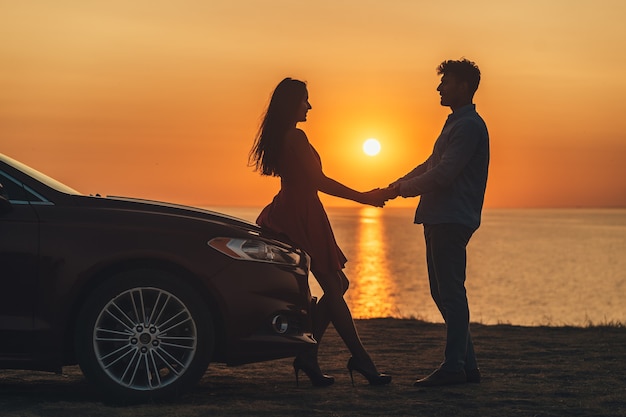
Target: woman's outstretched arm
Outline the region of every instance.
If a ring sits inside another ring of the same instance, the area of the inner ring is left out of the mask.
[[[304,174],[309,178],[319,191],[327,194],[361,203],[380,207],[384,206],[385,199],[380,190],[372,190],[368,192],[360,192],[348,187],[324,174],[322,168],[321,164],[307,138],[305,133],[299,129],[294,129],[287,134],[288,147],[291,147],[292,154],[296,159]]]

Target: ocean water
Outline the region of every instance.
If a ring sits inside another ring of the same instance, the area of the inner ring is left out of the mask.
[[[492,324],[575,326],[626,323],[626,209],[487,209],[483,214],[483,223],[468,245],[467,288],[472,323]],[[442,322],[439,312],[430,298],[424,248],[423,227],[412,223],[414,208],[356,208],[326,208],[337,240],[349,260],[345,271],[351,283],[346,299],[355,318],[393,317],[398,318],[414,318],[432,322]],[[220,207],[212,209],[251,221],[255,220],[261,208],[236,208]],[[312,293],[319,296],[322,292],[312,276],[310,282]]]

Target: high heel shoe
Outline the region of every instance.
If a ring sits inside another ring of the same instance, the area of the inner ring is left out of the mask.
[[[368,381],[370,385],[385,385],[390,383],[392,379],[391,376],[383,373],[375,372],[370,371],[372,370],[367,369],[352,356],[347,363],[347,367],[350,373],[352,384],[354,387],[353,371],[356,371],[362,374]]]
[[[313,386],[318,387],[324,387],[332,385],[335,382],[334,377],[327,375],[323,374],[320,369],[316,362],[309,361],[305,360],[298,356],[294,360],[293,364],[296,381],[296,386],[299,387],[299,371],[301,370],[307,375],[311,382]]]

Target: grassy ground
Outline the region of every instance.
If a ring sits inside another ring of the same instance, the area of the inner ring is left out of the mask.
[[[290,359],[281,360],[230,368],[217,364],[211,366],[197,387],[176,402],[127,406],[123,407],[104,404],[96,391],[85,380],[77,367],[67,367],[63,375],[20,371],[0,371],[0,417],[22,416],[97,417],[123,416],[144,417],[177,416],[183,417],[212,416],[475,416],[487,417],[520,416],[626,416],[626,329],[618,326],[581,328],[559,327],[530,327],[473,325],[472,329],[483,377],[481,384],[419,389],[412,386],[414,380],[431,372],[441,360],[444,338],[444,325],[409,320],[378,319],[357,321],[357,326],[366,345],[380,369],[392,374],[394,379],[390,386],[370,387],[360,375],[355,375],[355,388],[351,384],[345,365],[350,355],[332,328],[321,347],[320,362],[324,371],[335,376],[337,382],[329,388],[313,388],[301,374],[300,388],[296,388]]]

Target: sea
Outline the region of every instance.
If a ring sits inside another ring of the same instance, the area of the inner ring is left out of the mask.
[[[626,325],[626,209],[485,209],[481,226],[469,242],[466,286],[470,308],[471,322],[485,324],[505,324],[525,326],[563,326]],[[444,322],[430,297],[425,256],[423,227],[413,223],[414,208],[328,207],[327,211],[338,243],[348,259],[345,272],[351,283],[345,297],[355,318],[362,319],[387,317],[416,319],[436,323]],[[215,207],[210,209],[254,222],[261,208],[241,207]],[[322,291],[312,275],[309,282],[313,295],[321,296]]]

